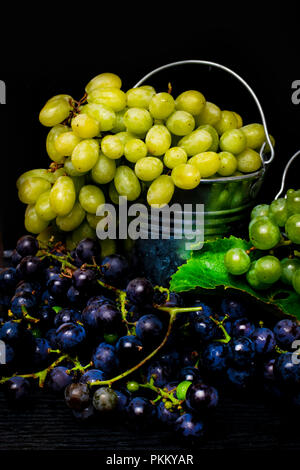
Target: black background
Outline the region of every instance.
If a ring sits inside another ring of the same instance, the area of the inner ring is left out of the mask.
[[[268,201],[276,194],[280,186],[282,172],[288,160],[300,147],[300,106],[292,104],[292,82],[300,77],[297,14],[294,6],[273,3],[270,9],[263,11],[263,3],[247,1],[225,5],[215,3],[208,7],[201,3],[156,4],[152,2],[136,5],[82,5],[82,9],[63,11],[61,5],[47,5],[43,11],[18,10],[6,17],[6,29],[2,31],[1,38],[3,47],[0,79],[5,81],[7,89],[7,104],[0,107],[1,171],[1,213],[2,235],[5,249],[13,247],[18,237],[24,232],[23,223],[24,206],[18,201],[15,185],[16,178],[25,170],[49,165],[44,145],[47,129],[42,127],[38,120],[38,113],[47,99],[58,93],[68,93],[78,100],[83,94],[85,85],[93,76],[106,71],[114,72],[122,78],[124,90],[128,89],[154,68],[178,60],[199,59],[217,62],[230,68],[243,77],[254,90],[262,105],[270,132],[276,139],[275,157],[262,190],[261,198]],[[7,413],[0,402],[0,423],[3,430],[0,449],[36,449],[57,451],[61,448],[93,451],[106,448],[114,449],[122,441],[121,449],[132,451],[150,448],[171,449],[173,444],[169,436],[162,440],[159,432],[152,434],[150,439],[128,434],[124,430],[112,432],[107,436],[104,430],[81,429],[65,416],[63,409],[50,398],[32,414]],[[205,448],[234,449],[296,449],[300,448],[300,434],[293,434],[294,426],[284,421],[281,414],[260,404],[237,404],[229,399],[221,413],[218,429]],[[246,124],[260,119],[251,99],[234,79],[218,72],[188,66],[149,81],[161,92],[171,82],[175,92],[196,87],[202,91],[209,101],[214,101],[224,109],[234,109],[243,116]],[[289,176],[289,186],[299,184],[299,164],[298,171],[293,170]]]

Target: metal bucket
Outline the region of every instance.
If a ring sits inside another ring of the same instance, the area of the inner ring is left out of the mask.
[[[252,89],[243,78],[227,67],[210,61],[194,60],[186,60],[167,64],[152,71],[142,78],[134,87],[139,87],[154,75],[166,69],[189,64],[197,64],[211,68],[217,68],[229,74],[240,82],[251,95],[258,109],[266,136],[266,140],[259,151],[262,162],[261,170],[252,173],[239,176],[202,179],[198,187],[193,190],[184,190],[176,189],[171,203],[188,204],[204,204],[204,239],[207,240],[212,238],[228,236],[232,234],[242,236],[246,225],[246,221],[252,208],[255,204],[257,196],[262,185],[267,168],[274,158],[274,149],[270,139],[264,114],[262,107],[257,97]],[[183,234],[182,239],[175,239],[171,234],[170,239],[151,239],[150,234],[148,239],[139,239],[132,243],[130,242],[126,245],[129,256],[134,254],[139,265],[143,269],[144,275],[151,279],[155,284],[165,285],[170,277],[191,255],[191,250],[186,248],[187,240]],[[267,157],[264,151],[267,143],[270,148]]]

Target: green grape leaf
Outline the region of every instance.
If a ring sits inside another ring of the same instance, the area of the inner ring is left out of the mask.
[[[227,238],[222,238],[211,241],[206,241],[202,249],[197,251],[193,252],[191,258],[176,271],[173,275],[170,282],[170,290],[176,292],[201,292],[210,291],[215,289],[228,292],[237,292],[242,295],[246,295],[255,301],[258,301],[278,315],[284,315],[296,317],[300,320],[300,296],[291,288],[284,286],[279,283],[267,290],[261,291],[254,291],[247,281],[245,276],[234,276],[228,273],[224,265],[224,256],[227,251],[232,248],[237,247],[249,250],[252,246],[250,242],[233,236]],[[255,250],[249,253],[252,261],[261,255],[258,250]]]

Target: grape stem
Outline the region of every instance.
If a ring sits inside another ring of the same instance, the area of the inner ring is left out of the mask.
[[[179,400],[173,396],[173,392],[176,390],[176,386],[173,390],[167,391],[156,386],[150,383],[145,383],[147,384],[139,384],[140,387],[144,388],[149,389],[157,393],[158,397],[154,400],[158,402],[158,399],[162,399],[164,398],[172,402],[172,404],[176,406],[180,406],[182,404],[182,400]]]

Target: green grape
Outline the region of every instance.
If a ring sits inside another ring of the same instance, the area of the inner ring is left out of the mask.
[[[96,214],[97,208],[105,203],[105,197],[102,190],[98,187],[94,185],[86,185],[81,188],[79,195],[79,201],[83,209],[87,212],[91,214]]]
[[[269,288],[271,284],[267,284],[260,281],[257,276],[256,267],[256,261],[252,262],[248,271],[246,274],[246,277],[247,281],[251,287],[255,290],[265,290]]]
[[[193,156],[199,153],[205,152],[211,147],[212,143],[212,136],[207,130],[203,129],[196,129],[189,134],[181,138],[178,143],[178,146],[184,149],[188,156]]]
[[[150,206],[154,206],[160,208],[164,206],[170,202],[173,196],[175,187],[171,176],[165,175],[161,175],[152,182],[148,189],[147,194],[147,201]]]
[[[228,250],[224,257],[224,263],[227,270],[230,274],[235,275],[240,275],[244,274],[248,271],[250,267],[251,261],[249,256],[245,250],[241,248],[233,248]]]
[[[203,109],[200,114],[195,117],[196,123],[198,126],[206,124],[213,126],[221,119],[221,110],[218,106],[213,103],[206,101],[206,103]]]
[[[269,255],[261,257],[257,260],[255,268],[257,277],[259,281],[265,284],[273,284],[279,280],[281,276],[282,272],[282,267],[280,262],[278,258],[274,256]]]
[[[100,131],[104,132],[109,131],[113,129],[116,123],[116,113],[111,109],[103,105],[93,103],[89,103],[81,107],[81,113],[84,113],[98,122],[100,127]]]
[[[134,170],[138,178],[143,181],[152,181],[158,177],[162,173],[163,169],[163,163],[159,158],[155,157],[148,156],[140,159],[136,162]]]
[[[236,129],[238,126],[238,121],[236,117],[232,111],[224,110],[222,111],[221,112],[221,116],[219,120],[214,126],[219,134],[220,135],[221,135],[228,130]]]
[[[279,243],[281,236],[278,226],[273,223],[272,220],[267,217],[257,217],[250,222],[249,227],[249,236],[250,240],[255,247],[261,250],[268,250],[273,248]]]
[[[68,214],[72,209],[74,205],[76,198],[76,193],[74,183],[71,177],[67,176],[60,176],[54,184],[50,192],[50,202],[52,210],[58,215],[64,216]]]
[[[166,122],[166,126],[171,133],[178,136],[184,136],[188,134],[194,130],[195,126],[195,121],[193,115],[183,110],[176,110],[169,116]]]
[[[199,185],[201,178],[200,172],[196,166],[187,163],[185,164],[181,164],[175,167],[172,171],[171,176],[174,183],[178,188],[185,189],[193,189]]]
[[[245,136],[243,132],[239,129],[231,129],[226,131],[221,135],[220,140],[220,147],[222,151],[231,152],[229,153],[235,154],[239,154],[245,150],[247,141]]]
[[[149,111],[154,119],[164,120],[167,119],[170,114],[174,111],[175,107],[175,102],[173,97],[169,93],[165,92],[161,92],[153,95],[149,103]]]
[[[176,397],[180,400],[185,400],[186,398],[186,394],[188,389],[192,383],[193,382],[187,381],[186,380],[179,383],[176,388]]]
[[[124,123],[124,116],[128,108],[126,107],[120,111],[115,113],[115,119],[114,124],[110,132],[117,133],[126,131],[126,127]]]
[[[188,163],[196,167],[199,171],[202,178],[206,178],[214,175],[219,170],[220,166],[220,160],[219,155],[215,152],[203,152],[198,154],[197,154],[192,157],[188,160]]]
[[[66,157],[56,150],[56,148],[55,143],[57,138],[62,134],[70,131],[70,127],[63,125],[57,125],[52,128],[49,132],[46,139],[46,149],[47,153],[51,160],[55,161],[56,163],[60,163],[64,162],[64,158]]]
[[[219,153],[220,163],[220,167],[217,173],[221,176],[232,176],[235,172],[237,168],[237,160],[235,156],[232,153],[228,152],[221,152]]]
[[[79,172],[83,173],[87,172],[93,168],[97,161],[99,157],[99,145],[97,141],[93,139],[85,139],[78,144],[73,151],[71,159],[73,165],[75,169]]]
[[[67,215],[63,216],[57,216],[56,219],[56,223],[60,230],[69,232],[75,230],[82,223],[85,218],[85,212],[83,208],[81,206],[79,202],[76,202],[73,207],[72,209]]]
[[[280,198],[276,200],[275,200],[270,204],[268,216],[280,227],[284,227],[289,215],[287,204],[287,200],[284,198]]]
[[[256,205],[252,210],[250,216],[251,220],[260,217],[268,217],[269,213],[269,205],[267,204],[258,204],[260,205]]]
[[[124,155],[127,160],[133,163],[135,163],[140,159],[146,157],[148,150],[146,145],[144,141],[140,139],[136,138],[133,138],[126,142],[124,146]]]
[[[172,169],[176,167],[178,165],[182,163],[186,163],[187,161],[187,155],[184,149],[179,147],[170,147],[166,152],[163,159],[164,163],[167,168]]]
[[[84,220],[78,227],[73,230],[71,235],[72,241],[75,245],[76,246],[82,240],[86,238],[90,238],[96,240],[97,238],[96,231],[90,226],[86,220]]]
[[[102,220],[105,216],[98,216],[94,214],[88,213],[86,215],[86,219],[91,228],[96,229],[97,227],[98,222]]]
[[[35,177],[42,178],[52,183],[54,182],[54,178],[53,173],[46,169],[34,169],[23,173],[19,176],[16,182],[16,186],[18,190],[19,189],[23,182],[28,179],[32,177]]]
[[[295,214],[291,216],[290,216],[287,221],[285,225],[285,231],[287,236],[292,242],[296,244],[300,244],[300,214]]]
[[[90,103],[100,104],[111,109],[115,112],[121,111],[126,105],[126,95],[123,91],[118,88],[114,87],[103,87],[101,88],[96,88],[92,90],[88,93],[87,100]]]
[[[232,196],[230,206],[232,208],[236,208],[242,206],[244,199],[245,196],[242,190],[240,188],[236,190]]]
[[[69,103],[72,102],[73,102],[73,98],[70,95],[66,94],[57,94],[59,95],[55,95],[48,100],[47,99],[47,103],[52,102],[58,100],[64,100]]]
[[[127,166],[122,165],[117,168],[114,180],[115,187],[119,195],[125,197],[130,201],[136,200],[140,196],[141,190],[141,186],[139,181],[133,170]]]
[[[51,188],[51,183],[43,178],[37,177],[27,178],[19,187],[18,196],[21,202],[25,204],[34,204],[42,193],[46,191]]]
[[[92,138],[98,136],[100,132],[100,123],[92,117],[85,113],[81,113],[76,115],[71,122],[71,126],[74,134],[81,138],[86,139]]]
[[[289,192],[287,195],[287,207],[290,214],[295,214],[300,213],[300,190],[296,190],[292,192]]]
[[[111,159],[115,160],[121,158],[121,157],[124,153],[124,146],[123,144],[117,135],[107,135],[102,138],[101,143],[101,150],[105,156]]]
[[[67,119],[69,115],[72,108],[71,104],[67,100],[63,99],[54,99],[50,100],[46,103],[42,109],[39,114],[39,120],[41,124],[47,127],[52,127],[57,125],[61,123]]]
[[[58,135],[54,142],[54,145],[57,152],[63,157],[71,157],[73,151],[76,146],[81,140],[81,138],[76,135],[73,131],[68,131],[70,132],[65,132]]]
[[[119,76],[113,73],[111,73],[106,72],[98,75],[89,81],[85,88],[86,93],[90,93],[92,90],[100,88],[112,87],[121,89],[122,83],[122,82]]]
[[[260,149],[266,138],[265,130],[263,125],[258,123],[251,123],[253,124],[249,124],[242,127],[241,130],[244,134],[246,138],[247,146],[248,147],[252,149]]]
[[[148,150],[151,155],[155,156],[159,156],[164,155],[166,151],[167,151],[171,144],[171,135],[169,131],[166,126],[157,124],[158,125],[153,125],[146,135],[145,141]]]
[[[297,269],[293,276],[292,281],[292,283],[293,287],[297,294],[300,294],[300,269]]]
[[[130,89],[126,92],[127,98],[127,106],[131,108],[131,107],[136,108],[143,108],[148,109],[152,98],[155,94],[155,89],[152,87],[148,87],[140,86],[142,87],[138,87]]]
[[[208,150],[210,151],[217,152],[219,148],[219,136],[216,130],[213,126],[207,124],[205,125],[201,125],[197,128],[199,129],[203,129],[210,133],[210,134],[212,138],[212,143]]]
[[[44,220],[39,217],[35,209],[35,205],[28,205],[25,212],[25,218],[24,222],[25,228],[28,232],[35,234],[38,234],[43,231],[48,227],[49,222]]]
[[[65,173],[69,176],[82,176],[83,174],[83,173],[76,170],[72,162],[72,158],[71,157],[67,157],[64,163],[64,167]],[[86,174],[85,172],[84,174]]]
[[[40,195],[36,202],[35,207],[36,212],[39,217],[44,220],[47,221],[53,220],[56,216],[57,215],[53,210],[50,203],[50,194],[51,190],[49,189],[50,190],[46,191]]]
[[[300,260],[296,258],[291,258],[293,259],[287,258],[285,258],[281,260],[282,271],[281,278],[282,282],[288,285],[292,285],[292,282],[293,276],[296,271],[296,270],[300,269]]]
[[[92,180],[99,184],[106,184],[112,181],[115,175],[116,171],[116,165],[115,160],[109,158],[102,153],[100,153],[99,157],[96,163],[92,169],[91,172]]]
[[[241,116],[237,113],[234,111],[232,111],[237,120],[237,128],[240,129],[243,125],[243,120]]]
[[[115,134],[120,140],[125,147],[125,144],[132,139],[139,138],[136,135],[130,132],[126,131],[122,131]]]
[[[153,121],[149,111],[145,109],[141,108],[129,108],[124,115],[124,123],[126,127],[127,131],[139,135],[143,135],[152,127]]]
[[[262,165],[262,161],[260,156],[259,153],[252,149],[248,148],[245,149],[245,150],[240,153],[236,156],[238,165],[237,169],[243,173],[249,173],[254,172],[260,169]]]
[[[188,112],[194,116],[199,115],[203,110],[206,104],[206,100],[202,93],[198,91],[194,90],[187,90],[182,93],[177,97],[175,101],[176,109]]]

